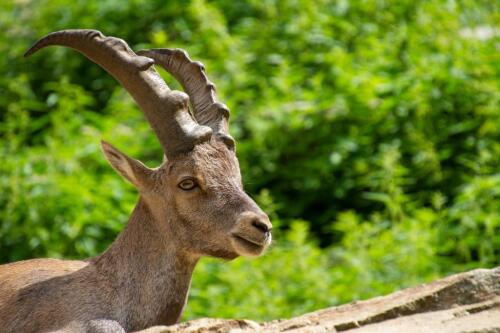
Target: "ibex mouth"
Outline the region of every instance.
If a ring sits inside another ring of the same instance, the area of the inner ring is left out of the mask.
[[[254,240],[243,237],[235,234],[234,237],[240,241],[246,242],[256,246],[262,247],[266,245],[265,241],[261,242]]]
[[[233,244],[240,255],[254,256],[258,256],[263,252],[266,247],[267,243],[265,241],[261,242],[257,242],[256,240],[251,240],[247,238],[243,237],[239,235],[232,234]]]

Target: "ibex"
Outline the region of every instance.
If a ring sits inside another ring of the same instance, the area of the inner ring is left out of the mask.
[[[159,49],[143,50],[136,53],[121,39],[106,36],[95,30],[65,30],[51,33],[37,41],[24,55],[28,56],[49,45],[61,45],[75,49],[99,65],[121,83],[141,108],[164,150],[165,160],[158,168],[150,169],[140,162],[127,156],[106,142],[101,142],[104,155],[115,170],[136,187],[140,194],[138,202],[124,230],[103,254],[83,261],[48,259],[36,259],[17,262],[0,266],[0,332],[130,332],[161,324],[168,325],[178,322],[186,302],[193,270],[201,255],[229,259],[239,256],[256,256],[261,254],[271,242],[271,224],[268,217],[243,190],[239,166],[235,151],[235,142],[228,132],[229,109],[217,100],[214,86],[207,78],[202,63],[191,61],[186,52],[179,49]],[[179,81],[186,93],[170,90],[154,68],[155,64],[162,67]]]

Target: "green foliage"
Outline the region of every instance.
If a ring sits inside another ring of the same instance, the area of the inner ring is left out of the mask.
[[[307,225],[300,221],[293,221],[289,232],[285,234],[278,234],[278,243],[270,250],[269,255],[256,259],[239,259],[232,262],[223,264],[213,259],[204,259],[196,270],[188,304],[187,318],[210,315],[229,318],[242,317],[266,319],[296,315],[331,304],[329,268],[327,258],[317,246],[312,242],[307,241],[308,234]]]
[[[66,28],[95,28],[127,40],[134,49],[149,47],[184,47],[193,58],[204,62],[213,81],[217,83],[219,96],[232,110],[232,133],[238,141],[238,152],[247,189],[270,214],[276,227],[275,244],[264,257],[223,262],[205,258],[196,270],[186,316],[244,317],[266,319],[290,316],[326,306],[374,296],[460,270],[500,265],[500,108],[498,42],[499,5],[494,1],[403,1],[209,0],[174,1],[146,0],[121,1],[9,0],[0,3],[0,158],[0,262],[43,256],[77,258],[94,255],[105,249],[124,225],[138,195],[108,167],[98,148],[102,137],[153,167],[161,162],[161,149],[136,106],[113,79],[83,57],[63,48],[53,48],[24,61],[22,54],[35,39],[51,31]],[[179,87],[170,77],[165,76],[170,86]]]

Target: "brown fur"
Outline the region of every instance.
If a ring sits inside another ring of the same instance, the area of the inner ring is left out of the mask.
[[[208,142],[198,145],[190,152],[177,156],[156,169],[149,169],[139,162],[128,157],[103,141],[103,150],[111,165],[123,176],[137,187],[141,195],[126,227],[109,248],[100,256],[83,261],[73,261],[49,259],[34,259],[0,266],[0,332],[129,332],[161,324],[173,324],[179,320],[186,302],[192,273],[199,258],[205,255],[231,259],[241,255],[260,255],[269,243],[271,225],[267,217],[243,190],[238,162],[234,152],[215,137]],[[190,191],[181,190],[178,185],[185,176],[196,180],[200,186]]]

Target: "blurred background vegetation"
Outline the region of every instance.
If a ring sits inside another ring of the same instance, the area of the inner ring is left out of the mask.
[[[254,260],[240,258],[229,263],[206,258],[197,266],[185,319],[204,316],[245,317],[260,320],[291,316],[324,307],[381,294],[449,274],[477,267],[492,267],[500,264],[500,112],[499,3],[495,1],[330,0],[194,0],[190,1],[136,0],[5,0],[0,3],[0,256],[0,263],[35,257],[85,258],[103,251],[123,227],[137,199],[137,193],[110,169],[100,152],[99,141],[102,137],[153,167],[161,163],[162,151],[143,116],[123,89],[103,70],[72,50],[60,48],[47,49],[26,61],[21,55],[36,39],[52,31],[69,28],[92,28],[126,39],[133,49],[152,47],[180,47],[205,64],[211,79],[217,84],[220,98],[232,109],[232,133],[236,138],[246,189],[272,217],[277,230],[274,245],[265,256]],[[179,86],[165,74],[168,84]]]

